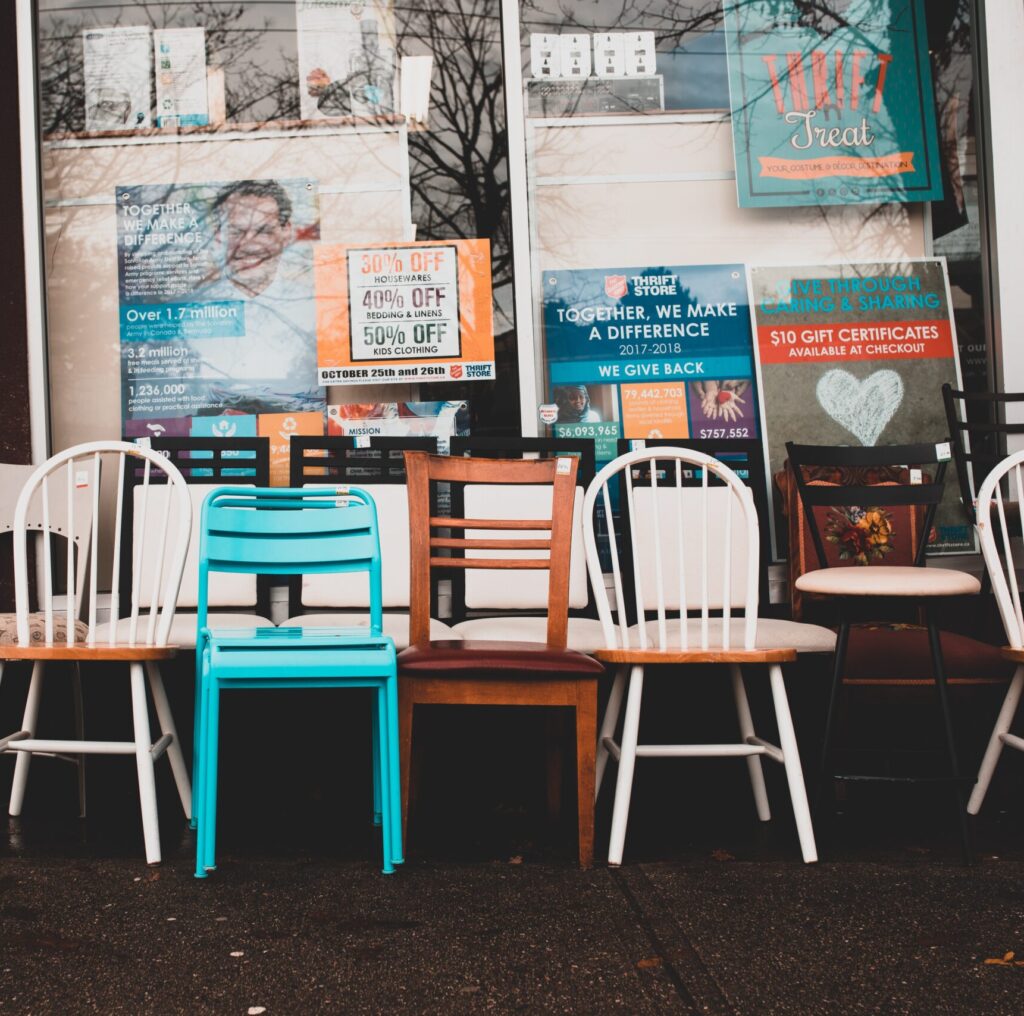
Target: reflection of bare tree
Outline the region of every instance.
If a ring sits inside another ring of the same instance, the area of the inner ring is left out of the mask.
[[[501,26],[497,5],[484,0],[453,0],[417,10],[404,7],[399,12],[399,39],[406,52],[429,51],[434,58],[429,131],[410,135],[410,170],[414,218],[425,236],[434,237],[490,237],[492,242],[492,268],[495,286],[511,281],[511,251],[507,157],[501,53]]]
[[[267,19],[254,23],[246,3],[213,3],[197,0],[187,3],[160,5],[128,3],[104,8],[100,23],[86,9],[76,16],[41,13],[38,50],[42,134],[82,131],[85,126],[82,31],[101,23],[103,27],[136,25],[147,19],[153,29],[203,26],[210,66],[225,68],[225,100],[228,120],[248,122],[298,116],[298,85],[295,59],[268,47],[270,24]]]

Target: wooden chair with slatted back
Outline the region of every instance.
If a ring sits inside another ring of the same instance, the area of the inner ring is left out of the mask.
[[[447,458],[409,451],[406,464],[409,497],[411,601],[410,646],[399,655],[399,714],[404,816],[408,814],[415,706],[429,704],[567,707],[575,712],[578,852],[580,867],[590,867],[593,855],[594,764],[596,741],[597,680],[604,667],[588,656],[566,648],[572,523],[577,461],[568,457],[544,460]],[[430,640],[429,615],[432,573],[439,569],[535,570],[548,572],[547,639],[541,642]],[[521,484],[551,487],[551,518],[523,520],[488,510],[484,519],[431,516],[431,485],[438,483],[494,485],[499,493]],[[505,556],[512,550],[525,552],[517,557]],[[449,530],[452,535],[438,535],[438,530]]]

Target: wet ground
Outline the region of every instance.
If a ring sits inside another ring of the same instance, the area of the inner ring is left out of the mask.
[[[1024,998],[1024,755],[1008,756],[975,829],[974,865],[963,865],[947,787],[849,785],[831,822],[818,822],[821,864],[802,865],[780,768],[767,769],[774,819],[758,824],[742,760],[650,760],[639,763],[624,866],[576,870],[570,785],[562,819],[549,819],[545,805],[542,715],[475,710],[431,711],[417,721],[417,798],[406,865],[390,878],[379,875],[378,841],[369,822],[369,755],[365,703],[356,692],[239,693],[224,711],[221,832],[218,870],[203,882],[193,879],[193,843],[164,766],[158,779],[164,864],[144,864],[132,761],[95,758],[88,765],[89,818],[77,820],[73,771],[60,761],[36,760],[24,813],[0,838],[0,1013],[526,1013],[945,1014],[1020,1015]],[[702,675],[655,690],[645,709],[642,737],[710,740],[732,736],[728,689]],[[928,748],[936,731],[930,698],[903,694],[853,700],[845,738],[878,747],[894,740]],[[803,666],[788,678],[801,746],[810,781],[824,693],[820,671]],[[124,678],[111,676],[87,684],[87,718],[95,737],[122,737],[129,721]],[[973,768],[999,695],[976,691],[956,697],[965,768]],[[5,730],[16,727],[25,678],[15,673],[0,686],[0,720]],[[56,676],[42,718],[55,735],[67,721],[62,681]],[[190,716],[190,679],[182,672],[172,696],[177,715]],[[606,849],[611,787],[598,808],[598,855]],[[771,716],[757,680],[750,682],[755,716]],[[8,793],[12,762],[0,758],[0,800]],[[909,764],[880,754],[878,765]]]

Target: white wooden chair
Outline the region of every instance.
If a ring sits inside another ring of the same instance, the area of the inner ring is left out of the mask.
[[[0,647],[0,656],[8,660],[30,660],[34,663],[21,730],[0,739],[0,752],[17,754],[10,809],[12,815],[20,814],[32,755],[134,754],[137,766],[147,862],[158,863],[161,859],[153,762],[167,752],[186,817],[191,813],[191,792],[187,773],[158,664],[177,653],[168,642],[189,539],[192,512],[187,488],[176,468],[150,449],[119,441],[90,442],[59,453],[33,471],[17,502],[13,531],[17,620],[17,644]],[[46,664],[51,661],[100,663],[127,662],[130,670],[134,731],[132,741],[55,740],[35,737]],[[141,458],[144,472],[141,490],[148,490],[152,473],[166,473],[168,495],[157,512],[148,499],[133,549],[132,575],[149,575],[149,610],[141,609],[141,581],[133,581],[125,634],[119,624],[97,625],[98,589],[102,563],[109,561],[111,616],[119,618],[124,479],[126,468]],[[68,553],[62,582],[68,593],[63,611],[54,606],[61,580],[48,540],[43,542],[38,582],[41,619],[33,620],[29,599],[28,548],[30,507],[38,496],[45,530],[49,527],[52,486],[59,486],[66,503],[67,537],[73,545],[79,532],[88,532],[88,555]],[[146,687],[147,678],[161,730],[155,744],[151,739]],[[88,570],[87,624],[79,623],[81,568]],[[108,484],[114,484],[114,519],[105,521],[100,511]],[[88,508],[83,517],[78,505],[76,490],[89,492]]]
[[[1024,450],[1010,455],[995,467],[982,483],[977,500],[977,529],[988,574],[1009,644],[1002,652],[1005,657],[1016,664],[1016,669],[1001,707],[978,773],[977,781],[968,800],[967,812],[975,816],[980,811],[1004,745],[1024,752],[1024,738],[1009,732],[1024,690],[1024,617],[1018,578],[1012,552],[1011,537],[1015,535],[1019,517],[1016,510],[1023,494],[1021,466],[1024,462]]]
[[[765,822],[771,817],[760,759],[764,755],[784,765],[804,861],[814,862],[817,855],[801,767],[781,666],[797,657],[793,642],[808,643],[808,625],[758,619],[759,538],[757,516],[751,492],[728,467],[699,451],[663,446],[626,453],[601,469],[588,489],[583,507],[586,555],[606,644],[594,656],[619,667],[598,738],[597,792],[610,754],[619,762],[608,862],[616,867],[622,860],[636,757],[746,757],[758,815]],[[650,664],[725,664],[730,670],[739,723],[740,741],[726,744],[640,744],[638,738],[645,669]],[[743,664],[767,664],[781,746],[772,744],[756,735],[741,670]],[[620,480],[620,526],[608,525],[615,600],[620,606],[616,625],[602,574],[593,520],[599,504],[610,521],[613,517],[610,483]],[[628,678],[628,692],[621,740],[614,739]],[[819,628],[814,637],[827,644],[831,633]]]
[[[42,553],[42,541],[56,537],[64,541],[68,540],[68,500],[63,491],[49,503],[48,516],[44,518],[41,497],[35,496],[27,507],[25,522],[26,530],[36,533],[36,554]],[[13,534],[17,502],[23,488],[35,470],[35,465],[0,464],[0,533]],[[84,737],[84,710],[79,666],[74,664],[72,670],[72,685],[76,737]],[[0,613],[0,646],[17,644],[17,613]],[[84,755],[58,756],[77,765],[80,818],[85,817],[86,807]],[[69,548],[79,561],[87,558],[91,530],[80,528],[72,533]],[[87,516],[91,494],[87,484],[73,488],[73,514],[80,519]],[[75,593],[78,607],[75,615],[81,625],[86,569],[79,568]],[[29,617],[30,629],[40,630],[45,623],[42,612],[34,612]],[[0,658],[0,681],[4,671],[4,661]]]

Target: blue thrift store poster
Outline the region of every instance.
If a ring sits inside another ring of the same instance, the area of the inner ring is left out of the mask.
[[[744,207],[817,205],[868,202],[921,202],[941,199],[943,193],[923,0],[833,0],[812,4],[789,0],[726,0],[725,13],[733,135],[739,206]]]
[[[715,439],[758,437],[758,418],[748,298],[743,265],[669,266],[546,271],[542,277],[544,325],[550,395],[540,414],[559,437],[593,437],[598,462],[614,459],[616,439],[694,438]]]

